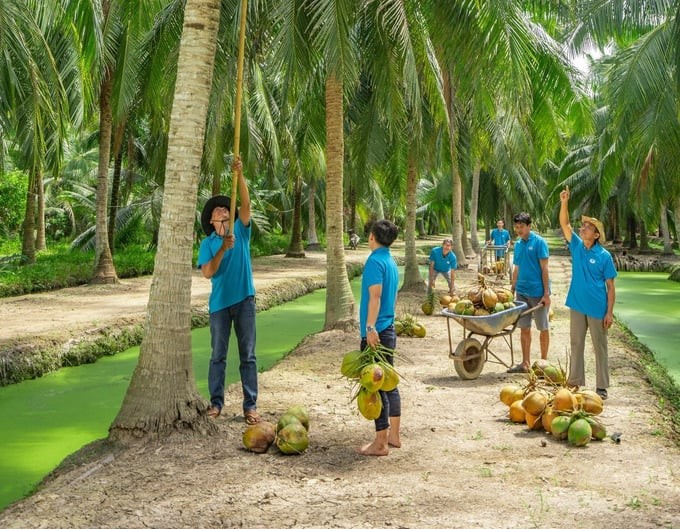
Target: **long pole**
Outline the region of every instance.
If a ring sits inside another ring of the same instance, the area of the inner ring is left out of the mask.
[[[237,75],[236,94],[234,118],[234,136],[233,157],[240,156],[240,134],[241,110],[244,54],[247,6],[247,0],[242,0],[241,5],[241,14],[239,44],[237,68]],[[234,234],[234,226],[236,207],[236,197],[238,190],[238,174],[233,170],[232,179],[232,188],[230,210],[230,234]]]

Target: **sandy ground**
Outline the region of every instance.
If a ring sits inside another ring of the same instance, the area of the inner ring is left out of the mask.
[[[608,439],[579,448],[507,421],[507,408],[497,399],[502,385],[521,377],[506,374],[504,365],[488,362],[478,379],[467,381],[458,378],[448,353],[462,338],[462,327],[442,315],[417,315],[428,330],[427,338],[398,338],[402,402],[402,448],[392,449],[387,457],[358,456],[354,448],[373,438],[373,423],[359,416],[349,383],[338,374],[342,354],[358,347],[359,336],[332,330],[308,338],[288,357],[260,377],[259,409],[265,418],[274,422],[290,405],[306,405],[311,417],[310,448],[300,456],[282,456],[274,447],[261,456],[244,450],[240,441],[245,427],[240,410],[241,386],[229,386],[225,411],[217,421],[219,433],[209,437],[175,438],[115,453],[91,448],[45,482],[38,492],[0,512],[0,526],[7,529],[50,528],[325,528],[572,528],[680,528],[680,448],[672,439],[659,403],[639,370],[636,357],[617,327],[610,334],[611,393],[601,417],[610,433],[621,432],[620,444]],[[106,317],[85,302],[92,294],[97,306],[111,306],[99,293],[89,294],[91,286],[0,303],[3,327],[22,329],[19,313],[6,306],[38,305],[45,315],[59,313],[57,326],[84,327]],[[551,332],[551,358],[564,363],[568,349],[568,314],[563,304],[570,269],[567,258],[554,256],[551,260],[555,315]],[[270,260],[271,268],[255,269],[256,279],[263,288],[301,268],[304,276],[323,274],[323,254],[303,260]],[[125,283],[139,285],[142,296],[124,292],[125,301],[110,295],[129,312],[143,312],[146,301],[140,279]],[[399,295],[400,310],[418,312],[421,296]],[[491,348],[508,364],[511,351],[501,340],[494,340]],[[592,352],[586,349],[588,385],[595,385]],[[472,283],[474,272],[459,272],[459,288]],[[515,357],[519,356],[519,331],[515,335]],[[534,330],[533,358],[537,358],[537,336]],[[348,257],[362,260],[366,251]],[[64,309],[73,297],[73,309]]]

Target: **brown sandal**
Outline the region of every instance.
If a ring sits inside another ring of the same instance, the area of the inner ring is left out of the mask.
[[[221,410],[221,409],[215,406],[210,406],[207,411],[206,414],[209,418],[214,419],[215,419],[220,416]]]
[[[262,421],[261,417],[255,409],[251,409],[244,412],[244,416],[246,424],[251,425],[257,424],[258,423]]]

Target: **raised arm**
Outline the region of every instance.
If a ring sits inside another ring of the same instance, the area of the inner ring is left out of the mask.
[[[232,166],[232,168],[236,173],[238,177],[238,185],[240,202],[238,212],[240,220],[244,226],[248,226],[251,218],[251,206],[248,187],[242,171],[242,163],[240,158],[236,157]]]
[[[564,190],[560,192],[560,197],[561,205],[559,215],[559,219],[561,228],[564,236],[567,242],[570,243],[572,236],[573,231],[569,221],[569,217],[568,204],[570,194],[568,185]]]

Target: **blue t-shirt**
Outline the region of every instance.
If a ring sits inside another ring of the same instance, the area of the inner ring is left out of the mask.
[[[611,254],[598,243],[587,249],[579,235],[572,233],[569,249],[572,256],[572,277],[565,303],[571,309],[597,319],[604,319],[607,311],[607,295],[606,280],[615,278],[617,274]]]
[[[526,241],[521,238],[515,243],[513,263],[514,266],[519,266],[518,278],[515,287],[517,292],[525,296],[540,298],[544,295],[544,288],[540,260],[549,258],[549,251],[548,246],[544,239],[532,231]]]
[[[245,227],[240,219],[236,219],[234,225],[235,242],[234,247],[225,252],[217,272],[211,277],[212,289],[209,299],[209,312],[213,313],[238,303],[248,297],[256,295],[251,268],[250,245],[251,226]],[[214,232],[211,235],[202,240],[199,250],[198,259],[198,266],[200,267],[210,261],[216,254],[222,246],[222,238]]]
[[[443,247],[435,247],[430,251],[429,261],[434,263],[434,271],[439,272],[448,273],[452,269],[457,269],[457,259],[454,252],[450,251],[445,257],[443,254]]]
[[[381,332],[394,323],[399,278],[397,266],[390,252],[389,247],[378,247],[370,254],[365,263],[362,275],[360,310],[360,327],[362,339],[366,336],[366,323],[370,296],[369,287],[381,284],[382,288],[379,311],[375,327],[377,332]]]
[[[509,232],[505,229],[501,229],[495,228],[491,231],[490,238],[495,246],[504,246],[509,242],[511,238]]]

